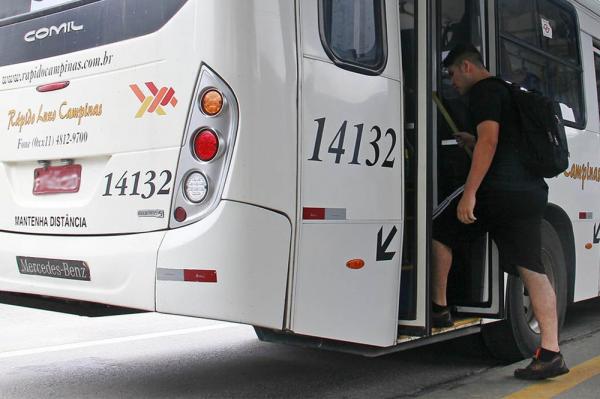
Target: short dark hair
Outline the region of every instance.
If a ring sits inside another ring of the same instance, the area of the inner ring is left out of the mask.
[[[442,63],[443,67],[448,68],[451,66],[459,64],[466,60],[467,60],[480,67],[485,67],[481,54],[477,48],[473,44],[469,43],[462,43],[457,45],[449,52],[447,56]]]

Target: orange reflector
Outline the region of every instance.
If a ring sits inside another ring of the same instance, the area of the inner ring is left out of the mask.
[[[591,243],[587,243],[585,246],[586,250],[587,248],[588,250],[593,248],[593,244]]]
[[[348,268],[356,270],[359,269],[363,268],[365,265],[365,264],[364,260],[360,259],[352,259],[347,262],[346,265]]]
[[[202,96],[201,101],[201,108],[204,113],[210,116],[214,116],[218,114],[221,110],[223,105],[223,98],[220,92],[214,90],[209,90],[205,92]]]

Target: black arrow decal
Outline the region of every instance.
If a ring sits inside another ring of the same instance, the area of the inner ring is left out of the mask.
[[[594,228],[594,232],[593,243],[596,244],[600,243],[600,238],[598,237],[600,233],[600,227],[599,225],[597,229],[597,225],[595,223]]]
[[[386,252],[391,242],[398,231],[396,227],[394,226],[383,243],[383,227],[379,230],[378,235],[377,248],[376,261],[388,261],[393,259],[396,253],[397,252]]]

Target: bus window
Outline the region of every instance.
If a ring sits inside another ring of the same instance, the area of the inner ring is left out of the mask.
[[[537,44],[537,35],[534,22],[534,5],[533,0],[503,0],[499,11],[500,29],[504,32],[522,41],[533,45]]]
[[[598,47],[595,43],[594,48],[594,63],[595,67],[596,83],[597,91],[598,103],[599,111],[598,115],[600,115],[600,47]]]
[[[342,0],[321,0],[320,4],[321,20],[321,38],[325,49],[329,57],[339,66],[343,68],[367,74],[380,74],[385,67],[387,54],[386,47],[385,22],[383,0],[360,0],[349,2]]]
[[[525,2],[508,0],[498,2],[500,18],[500,47],[499,56],[501,77],[509,81],[517,83],[529,89],[537,90],[555,99],[560,105],[563,119],[566,125],[580,127],[584,126],[584,117],[582,79],[582,69],[578,51],[579,47],[577,32],[578,30],[574,8],[561,1],[540,0]],[[531,9],[530,5],[538,5]],[[531,16],[524,19],[523,15]]]
[[[4,0],[1,8],[0,9],[0,20],[41,10],[61,5],[67,3],[71,3],[80,1],[82,0]]]
[[[578,41],[578,31],[574,13],[556,5],[549,0],[539,0],[538,4],[539,8],[539,20],[542,26],[542,32],[541,39],[542,49],[553,56],[571,62],[575,64],[579,64]]]
[[[32,12],[41,10],[61,5],[67,3],[72,3],[81,0],[32,0],[30,1],[31,5],[31,10]]]
[[[5,0],[3,5],[0,8],[0,20],[30,12],[32,0]]]

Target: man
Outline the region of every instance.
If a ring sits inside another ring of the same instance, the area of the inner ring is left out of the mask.
[[[448,70],[453,85],[461,95],[468,95],[469,113],[475,135],[460,133],[456,135],[459,145],[472,149],[472,161],[463,191],[459,190],[444,203],[445,208],[434,211],[432,290],[433,327],[453,325],[446,299],[446,286],[448,274],[452,263],[452,254],[461,239],[478,237],[488,231],[499,248],[501,266],[505,272],[520,276],[529,295],[541,332],[541,345],[531,363],[525,368],[515,370],[515,377],[525,379],[544,379],[564,374],[569,371],[560,352],[558,341],[558,327],[555,293],[545,273],[541,260],[541,222],[547,203],[548,188],[543,178],[532,174],[520,162],[514,141],[519,133],[519,124],[509,90],[504,84],[488,72],[477,49],[470,44],[456,46],[444,60],[444,65]]]

